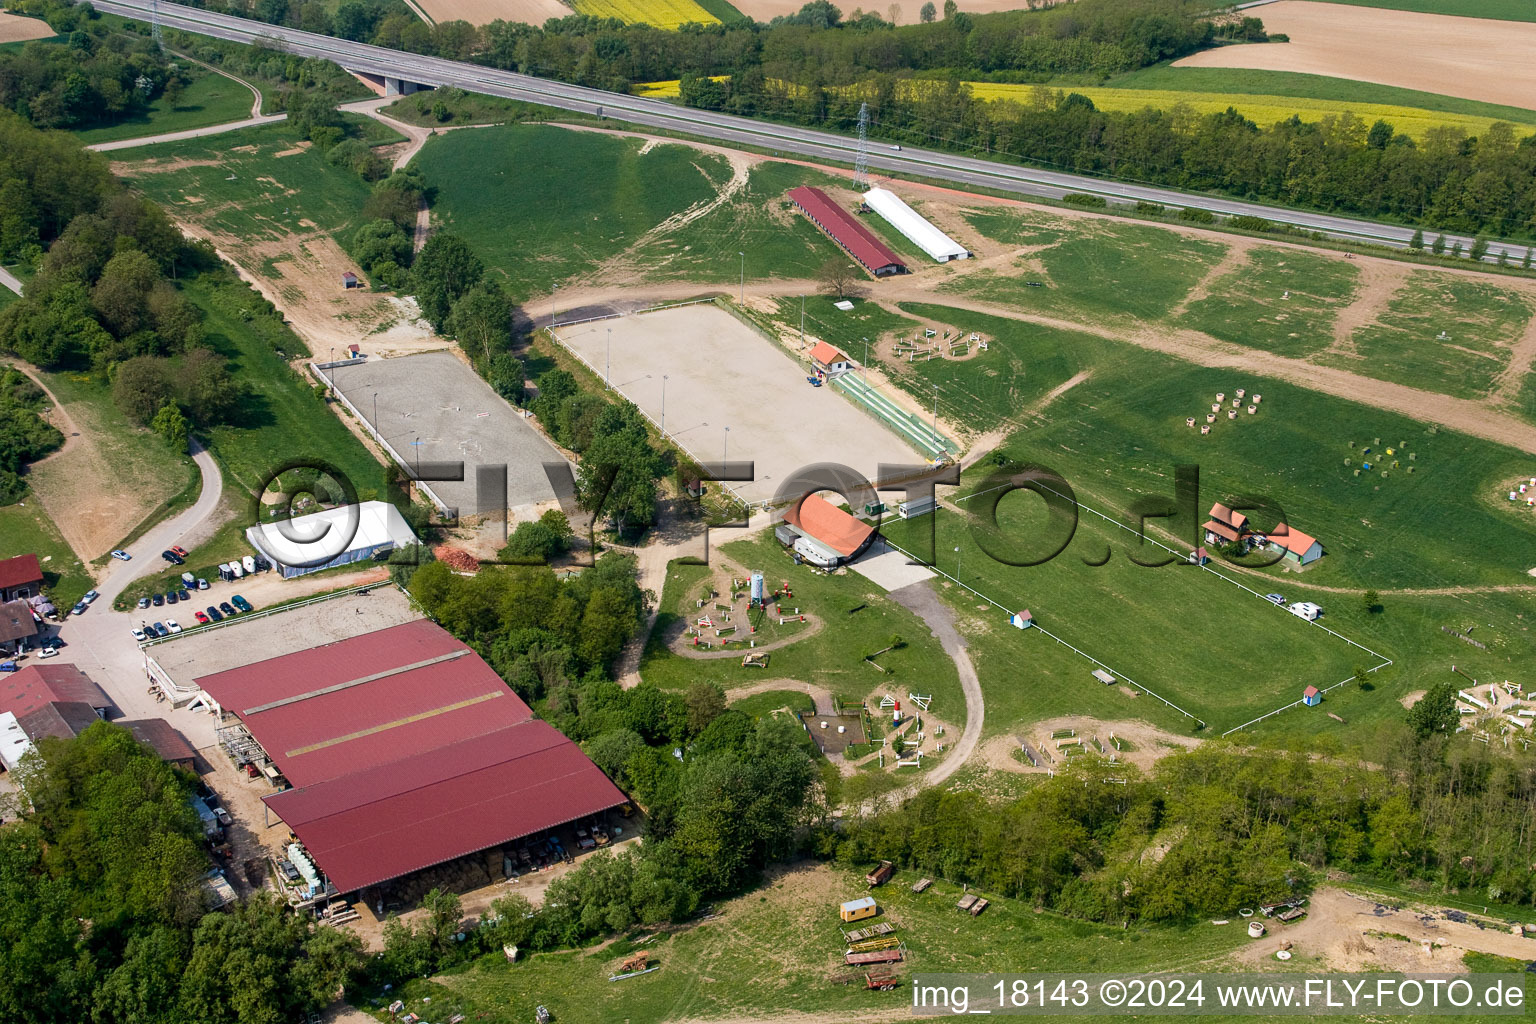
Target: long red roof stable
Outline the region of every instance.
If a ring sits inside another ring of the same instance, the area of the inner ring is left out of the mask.
[[[907,268],[903,261],[850,213],[837,204],[822,190],[808,185],[789,190],[788,195],[810,218],[868,270],[877,276],[885,274],[906,272]]]
[[[236,714],[290,782],[297,787],[265,798],[271,809],[291,827],[338,890],[350,892],[622,804],[626,797],[568,738],[537,718],[476,653],[430,621],[418,620],[202,678],[197,683],[227,710]]]

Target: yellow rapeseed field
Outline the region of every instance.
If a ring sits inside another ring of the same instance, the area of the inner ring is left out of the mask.
[[[683,24],[691,22],[706,24],[716,24],[719,20],[693,0],[575,0],[574,5],[579,14],[620,19],[627,23],[643,23],[664,29],[675,29]],[[641,93],[645,95],[662,95],[653,93]]]
[[[1100,109],[1108,111],[1134,111],[1149,107],[1168,110],[1182,103],[1200,114],[1224,111],[1230,106],[1262,127],[1287,119],[1294,114],[1310,122],[1349,111],[1368,126],[1379,118],[1392,124],[1397,133],[1421,139],[1429,128],[1442,125],[1462,128],[1471,134],[1482,135],[1495,119],[1402,106],[1279,96],[1087,87],[1064,89],[1085,95]],[[976,98],[986,100],[1010,100],[1029,104],[1038,86],[974,82],[969,83]]]
[[[1496,119],[1403,106],[1279,96],[1092,87],[1059,88],[1051,86],[967,82],[975,98],[986,101],[1009,100],[1028,105],[1041,89],[1053,97],[1057,91],[1076,92],[1087,96],[1100,109],[1110,111],[1136,111],[1148,107],[1166,110],[1182,105],[1201,115],[1224,111],[1230,106],[1262,127],[1290,118],[1293,114],[1310,123],[1348,111],[1367,126],[1380,118],[1393,125],[1395,132],[1422,140],[1427,130],[1437,126],[1452,126],[1481,136]],[[678,80],[642,83],[633,88],[636,95],[669,98],[679,96]],[[915,79],[904,84],[910,90],[939,87],[941,83]],[[1536,112],[1529,121],[1517,124],[1518,129],[1536,128]],[[862,87],[854,85],[834,90],[844,93],[855,93]]]

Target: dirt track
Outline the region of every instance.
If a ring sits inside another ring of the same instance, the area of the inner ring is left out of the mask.
[[[1175,61],[1175,66],[1245,68],[1299,72],[1383,84],[1536,110],[1536,65],[1529,57],[1536,49],[1536,24],[1359,7],[1305,0],[1283,0],[1255,11],[1268,31],[1289,34],[1291,42],[1222,46]]]

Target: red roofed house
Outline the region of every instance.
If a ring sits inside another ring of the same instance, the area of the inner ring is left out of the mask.
[[[820,375],[829,376],[851,371],[854,366],[847,356],[834,346],[822,340],[811,351],[809,355],[814,368]]]
[[[909,272],[904,262],[850,213],[837,204],[823,191],[814,187],[802,186],[789,190],[788,195],[816,225],[824,231],[868,271],[877,278]]]
[[[1240,543],[1246,532],[1247,518],[1244,514],[1234,511],[1219,503],[1214,503],[1210,511],[1210,519],[1203,526],[1206,544],[1221,544]]]
[[[27,601],[20,599],[0,603],[0,650],[11,650],[21,647],[37,633],[37,622]]]
[[[42,594],[43,574],[36,554],[26,554],[0,560],[0,602],[29,598]]]
[[[17,672],[0,676],[0,712],[13,712],[19,719],[50,703],[76,703],[90,708],[100,718],[114,705],[99,685],[82,671],[70,664],[39,664],[26,667]]]
[[[1320,543],[1312,537],[1282,523],[1269,533],[1267,539],[1270,543],[1278,545],[1282,550],[1282,560],[1287,560],[1298,566],[1304,566],[1320,558],[1324,553]]]
[[[868,545],[874,533],[873,527],[857,519],[816,495],[812,494],[803,498],[801,502],[785,511],[782,524],[776,529],[776,536],[804,560],[823,567],[833,567],[852,560]]]
[[[240,721],[219,728],[220,741],[245,758],[270,760],[272,769],[295,786],[264,798],[271,811],[286,823],[337,892],[351,893],[595,815],[626,802],[624,794],[570,740],[539,719],[476,653],[429,620],[417,620],[197,679],[213,702]]]

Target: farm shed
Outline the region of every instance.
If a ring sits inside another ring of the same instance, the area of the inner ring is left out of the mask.
[[[876,278],[909,272],[904,262],[850,213],[838,205],[822,190],[807,185],[789,190],[788,197],[799,206],[809,219],[825,232]]]
[[[155,718],[120,723],[132,732],[136,740],[156,751],[164,761],[193,771],[196,754],[189,742],[165,719]]]
[[[396,548],[416,544],[417,538],[396,508],[383,501],[367,501],[352,505],[344,505],[277,523],[260,524],[247,529],[246,537],[255,549],[273,562],[285,579],[354,562],[382,556]]]
[[[1304,691],[1302,699],[1303,704],[1307,706],[1315,706],[1321,703],[1321,694],[1317,687],[1308,685]]]
[[[775,531],[777,537],[783,538],[782,529],[786,527],[796,536],[791,545],[793,551],[812,564],[825,567],[837,566],[853,559],[868,545],[874,534],[873,527],[858,520],[815,494],[810,494],[784,512],[782,525]]]
[[[1267,540],[1271,543],[1279,545],[1282,550],[1282,559],[1298,566],[1305,566],[1321,557],[1324,553],[1320,543],[1310,536],[1283,523],[1269,533]]]
[[[43,574],[36,554],[24,554],[0,560],[0,602],[29,598],[42,593]]]
[[[808,353],[813,367],[820,375],[831,376],[851,371],[854,365],[844,353],[826,341],[821,341]]]
[[[879,913],[875,898],[867,896],[840,904],[840,917],[843,922],[852,922],[869,918]]]
[[[871,209],[932,258],[941,263],[969,257],[970,253],[911,207],[893,192],[882,188],[873,188],[864,194],[864,201]]]
[[[623,805],[625,797],[572,741],[538,718],[474,651],[428,620],[417,620],[198,678],[197,682],[218,706],[239,720],[237,737],[226,726],[220,738],[239,747],[246,757],[272,761],[276,771],[295,786],[264,798],[272,813],[287,824],[338,892],[355,892]]]
[[[341,278],[344,289],[350,289],[358,287],[359,283],[359,279],[355,273],[349,271],[342,274]]]

